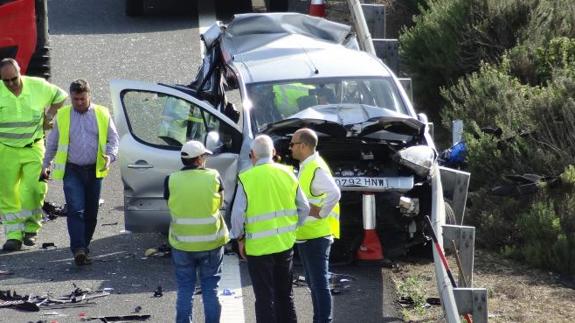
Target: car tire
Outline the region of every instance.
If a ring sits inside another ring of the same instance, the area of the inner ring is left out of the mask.
[[[28,65],[26,75],[41,77],[47,80],[51,77],[50,54],[50,49],[47,47],[43,47],[36,51],[32,57]]]
[[[135,17],[142,16],[144,13],[144,0],[125,0],[125,12],[126,16]]]
[[[48,26],[47,3],[45,0],[35,0],[36,20],[36,33],[37,37],[36,44],[36,49],[34,53],[31,57],[26,68],[26,75],[41,77],[48,80],[51,74],[49,40],[48,37]]]
[[[266,2],[267,12],[287,12],[288,10],[288,0],[267,0]]]

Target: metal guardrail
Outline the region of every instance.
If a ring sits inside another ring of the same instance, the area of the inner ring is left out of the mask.
[[[445,225],[446,221],[443,181],[448,186],[445,191],[453,203],[460,223],[462,223],[469,180],[469,173],[446,168],[435,164],[431,172],[432,199],[431,222],[438,237],[444,238],[437,240],[443,250],[445,250],[443,241],[447,241],[446,246],[450,249],[456,248],[461,266],[458,287],[453,287],[446,270],[436,249],[433,249],[434,265],[438,290],[446,321],[450,323],[460,322],[460,315],[471,314],[476,323],[488,322],[487,299],[487,293],[485,288],[473,288],[474,245],[475,237],[475,228],[458,225]],[[364,14],[362,6],[359,0],[347,0],[355,27],[360,48],[367,52],[377,56],[376,50]],[[370,13],[369,19],[376,25],[383,25],[385,38],[385,22],[380,21],[385,17],[384,10],[376,9],[375,13]],[[445,175],[445,182],[441,177]]]

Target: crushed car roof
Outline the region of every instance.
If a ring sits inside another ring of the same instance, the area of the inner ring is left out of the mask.
[[[351,32],[351,27],[323,19],[295,13],[273,13],[269,14],[247,14],[235,15],[233,20],[225,29],[221,39],[221,50],[227,61],[232,60],[234,64],[242,75],[245,83],[316,78],[366,76],[389,76],[389,72],[377,58],[361,51],[345,47],[354,36]]]

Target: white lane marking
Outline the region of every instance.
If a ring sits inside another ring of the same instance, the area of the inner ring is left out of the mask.
[[[197,1],[198,5],[198,17],[199,35],[203,34],[210,26],[216,22],[215,1],[206,1],[200,0]],[[205,48],[203,43],[200,39],[201,58],[203,58],[205,54]]]
[[[220,283],[219,297],[222,307],[221,318],[221,322],[226,323],[226,322],[241,323],[245,322],[243,299],[239,263],[237,255],[224,255],[223,263],[222,276]]]

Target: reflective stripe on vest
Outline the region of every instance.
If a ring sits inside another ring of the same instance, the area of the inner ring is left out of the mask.
[[[59,138],[57,151],[54,160],[52,175],[54,179],[63,179],[65,174],[65,167],[68,157],[68,152],[70,137],[70,127],[72,107],[70,104],[58,110],[56,117],[57,119],[58,132]],[[106,147],[108,131],[110,119],[110,115],[106,107],[97,105],[93,105],[97,122],[98,134],[98,148],[96,164],[96,178],[102,178],[108,175],[108,170],[104,170],[105,164],[105,160],[103,156]]]
[[[170,225],[169,240],[171,246],[176,249],[186,251],[208,251],[222,246],[229,241],[228,230],[219,210],[221,202],[220,185],[217,171],[212,169],[190,169],[176,172],[170,175],[168,184],[170,195],[168,203],[172,220]]]
[[[307,240],[332,235],[336,238],[340,238],[339,219],[339,204],[338,202],[326,217],[319,219],[314,217],[308,216],[305,221],[303,226],[299,227],[296,232],[296,236],[298,240]],[[317,169],[322,169],[330,174],[332,173],[326,162],[318,155],[310,160],[300,171],[299,180],[302,190],[310,203],[319,207],[323,205],[325,197],[325,194],[318,196],[313,195],[311,186]]]
[[[279,164],[271,163],[257,165],[243,172],[239,176],[247,198],[247,204],[245,225],[246,239],[245,247],[247,255],[256,256],[278,253],[292,248],[295,241],[295,231],[298,220],[296,201],[298,182],[290,168]]]

